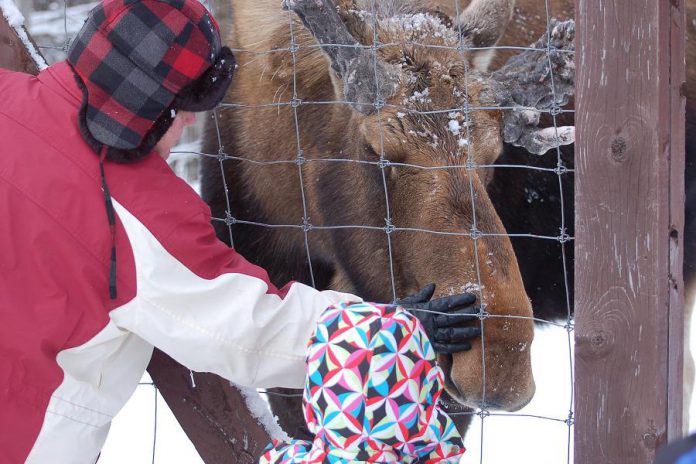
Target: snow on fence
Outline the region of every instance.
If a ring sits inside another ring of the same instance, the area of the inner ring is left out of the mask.
[[[515,462],[650,463],[656,447],[681,433],[681,332],[683,328],[680,236],[683,228],[683,97],[679,92],[684,72],[684,1],[658,2],[620,0],[599,10],[596,2],[578,1],[577,42],[577,172],[559,148],[543,156],[553,158],[552,167],[540,167],[532,154],[528,163],[498,166],[477,166],[470,152],[464,168],[543,171],[556,178],[559,208],[555,227],[542,234],[519,230],[507,230],[513,240],[557,242],[566,316],[560,321],[536,319],[537,327],[550,326],[565,331],[563,354],[569,368],[567,404],[549,415],[530,412],[502,413],[484,408],[474,411],[451,411],[451,416],[474,416],[478,422],[470,428],[464,462],[501,462],[491,449],[510,446]],[[250,411],[242,393],[211,374],[191,373],[158,352],[148,370],[205,462],[253,462],[267,441],[272,424],[258,425],[259,403],[252,400]],[[28,29],[50,62],[63,58],[70,40],[93,4],[49,2],[28,17]],[[503,419],[522,429],[535,429],[546,423],[565,431],[564,452],[551,460],[538,460],[540,449],[550,446],[544,435],[516,442],[508,434],[498,435],[492,422]],[[176,171],[197,185],[197,165],[202,157],[216,158],[221,166],[238,158],[220,146],[216,153],[201,153],[199,146],[191,145],[173,157]],[[286,227],[302,229],[308,244],[313,230],[306,215],[295,224],[252,223],[258,227]],[[570,184],[575,176],[577,233],[573,236],[573,219],[567,216],[567,208],[574,200],[563,195]],[[553,107],[541,111],[557,131],[557,118],[574,114],[572,107]],[[548,31],[553,16],[557,15],[556,2],[537,0]],[[305,162],[300,135],[306,128],[297,127],[297,173],[302,179]],[[519,0],[512,26],[531,21],[525,2]],[[294,87],[290,98],[273,104],[294,108],[295,121],[299,106],[312,104],[300,101]],[[228,112],[238,111],[241,106],[232,101],[222,105],[211,114],[216,123]],[[524,186],[528,204],[544,207],[533,185]],[[383,237],[388,243],[400,227],[388,216]],[[529,42],[494,46],[502,53],[511,50],[530,50]],[[649,252],[637,269],[637,247],[616,245],[629,242],[642,249],[649,242]],[[224,217],[216,218],[233,229],[240,222],[229,209]],[[301,50],[291,27],[290,50],[294,61]],[[373,168],[383,173],[388,164],[383,150]],[[375,53],[383,45],[376,39],[365,47]],[[572,242],[578,250],[573,284]],[[485,230],[468,236],[475,242],[485,235]],[[14,66],[34,73],[24,60]],[[12,13],[9,23],[17,30],[18,16]],[[7,66],[8,48],[4,46],[1,64]],[[475,108],[462,107],[466,121]],[[466,1],[452,0],[458,13]],[[15,54],[18,42],[4,41]],[[548,46],[545,51],[550,64],[554,50]],[[477,289],[485,302],[485,292],[479,280]],[[12,10],[6,0],[0,4],[4,12]],[[394,269],[384,269],[394,284]],[[573,363],[577,359],[577,379],[573,379]],[[306,246],[307,260],[311,264],[311,248]],[[378,113],[385,102],[374,101]],[[625,63],[627,74],[614,63]],[[459,169],[463,166],[444,166],[440,169]],[[185,142],[196,144],[197,134]],[[459,47],[460,53],[471,53],[470,49]],[[472,209],[476,211],[475,197],[471,195]],[[346,224],[345,228],[358,228],[362,225]],[[577,351],[573,354],[575,330]]]

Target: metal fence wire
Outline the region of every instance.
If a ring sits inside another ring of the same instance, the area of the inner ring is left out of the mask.
[[[570,182],[574,171],[565,165],[559,148],[555,148],[556,168],[513,164],[503,165],[477,164],[474,155],[475,145],[471,144],[470,114],[475,111],[501,111],[499,106],[472,106],[466,98],[463,107],[438,109],[420,114],[460,112],[464,115],[466,133],[467,155],[465,163],[458,165],[424,166],[390,161],[385,155],[382,112],[386,106],[408,113],[411,109],[386,103],[377,92],[373,105],[379,125],[381,142],[378,161],[355,160],[336,157],[317,159],[306,157],[303,151],[300,122],[298,115],[299,108],[308,105],[350,105],[349,101],[303,101],[298,97],[297,76],[293,73],[292,99],[250,106],[235,102],[225,102],[211,112],[218,138],[218,152],[207,154],[197,149],[185,152],[218,160],[226,194],[226,216],[213,219],[227,226],[233,245],[232,225],[241,224],[262,228],[293,229],[301,230],[304,235],[304,245],[312,286],[315,278],[309,237],[314,231],[333,229],[367,229],[383,231],[389,255],[389,268],[383,271],[389,273],[393,299],[397,298],[395,280],[392,235],[401,232],[415,232],[434,235],[450,235],[466,237],[473,241],[475,252],[475,268],[478,281],[476,289],[482,308],[478,314],[482,335],[483,390],[485,403],[486,370],[484,321],[488,318],[520,318],[533,320],[537,326],[553,326],[563,328],[567,334],[567,347],[570,382],[569,402],[566,409],[553,416],[498,412],[484,408],[471,412],[454,412],[449,415],[476,415],[480,420],[480,445],[483,450],[487,424],[491,417],[524,418],[553,422],[567,429],[567,450],[564,462],[572,463],[572,442],[574,418],[573,389],[573,340],[574,322],[571,308],[568,272],[566,257],[567,247],[572,245],[573,237],[567,234],[567,220],[563,206],[573,198],[563,198],[564,182]],[[456,170],[481,171],[493,169],[523,169],[543,171],[557,176],[560,199],[558,231],[557,235],[541,235],[509,230],[506,236],[555,241],[560,245],[567,316],[564,321],[558,322],[532,317],[497,315],[488,313],[485,308],[487,296],[481,281],[481,259],[477,244],[484,237],[502,235],[478,230],[476,199],[472,176],[468,176],[473,220],[469,231],[458,233],[446,231],[401,227],[392,219],[386,169],[401,167],[424,170]],[[352,163],[368,165],[379,171],[383,184],[386,214],[383,227],[352,224],[325,226],[312,224],[308,212],[305,184],[305,168],[310,163]],[[240,219],[233,216],[231,205],[236,199],[230,197],[224,167],[229,160],[258,165],[281,164],[296,164],[304,215],[295,224],[275,224]],[[259,108],[268,106],[291,107],[293,116],[296,153],[293,160],[263,161],[245,158],[226,151],[222,144],[220,114],[225,111],[234,111],[240,108]],[[54,2],[43,4],[34,3],[45,10],[33,13],[27,26],[50,63],[64,59],[72,38],[79,29],[87,13],[95,3],[78,4],[64,0],[61,5]],[[451,48],[461,53],[465,67],[465,84],[467,89],[470,71],[468,58],[472,52],[501,49],[524,51],[532,50],[545,51],[551,72],[551,87],[554,102],[558,102],[551,59],[553,54],[574,52],[552,48],[550,39],[545,49],[535,49],[524,44],[502,47],[469,47],[459,26],[460,42],[457,47],[436,46],[416,43],[411,45],[427,48]],[[293,66],[296,71],[299,51],[308,46],[298,43],[294,12],[286,12],[290,33],[290,47],[267,50],[262,53],[290,52]],[[371,44],[360,46],[372,54],[375,72],[375,84],[380,85],[377,76],[378,50],[393,44],[380,43],[378,36],[377,17],[378,0],[372,0],[373,39]],[[557,138],[558,134],[557,115],[574,111],[556,104],[550,110],[531,108],[550,115]],[[155,462],[155,451],[157,436],[157,390],[152,382],[142,382],[138,388],[153,388],[155,401],[155,422],[151,461]],[[543,0],[548,34],[551,30],[551,14],[548,0]],[[459,0],[452,0],[458,17],[463,10]],[[232,49],[237,54],[258,52],[241,49]],[[345,46],[338,44],[309,46],[312,47]],[[50,16],[51,27],[47,21],[37,19]],[[280,394],[272,391],[261,391],[268,395]],[[484,463],[485,456],[482,451],[479,462]],[[202,2],[212,11],[214,7],[207,2]],[[534,443],[529,444],[533,454]],[[545,156],[553,156],[553,152],[548,152]],[[524,450],[515,450],[518,455]]]

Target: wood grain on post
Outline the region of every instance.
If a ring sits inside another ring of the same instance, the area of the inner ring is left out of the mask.
[[[681,92],[684,79],[684,44],[685,22],[683,0],[619,0],[612,2],[577,1],[576,66],[576,211],[575,300],[576,322],[576,381],[575,462],[581,464],[652,464],[657,447],[681,434],[683,315],[682,247],[684,195],[684,97]]]
[[[33,74],[38,74],[39,70],[36,63],[18,35],[16,30],[8,23],[2,11],[0,11],[0,68],[15,70]]]
[[[670,96],[671,100],[670,119],[670,219],[670,252],[669,275],[670,284],[668,340],[669,344],[668,365],[668,410],[667,439],[671,441],[681,438],[688,428],[683,416],[689,405],[684,403],[684,352],[688,343],[685,339],[684,324],[689,322],[685,320],[683,267],[684,251],[682,244],[684,240],[685,188],[685,179],[686,129],[685,124],[686,90],[686,49],[687,29],[686,1],[672,1],[670,40]]]
[[[242,394],[226,380],[213,374],[203,373],[195,373],[196,388],[192,387],[189,370],[156,349],[147,370],[179,423],[194,445],[204,462],[211,464],[249,464],[256,463],[262,452],[271,439],[267,432],[250,412]],[[36,75],[39,71],[36,64],[15,31],[8,23],[0,10],[0,67]]]
[[[244,398],[236,388],[230,385],[229,381],[210,373],[194,373],[195,387],[193,387],[190,371],[159,350],[155,350],[148,368],[148,372],[173,413],[205,463],[212,464],[252,464],[257,462],[264,449],[271,441],[267,432],[249,412]]]

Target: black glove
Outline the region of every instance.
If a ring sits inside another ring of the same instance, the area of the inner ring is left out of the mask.
[[[435,288],[435,284],[429,284],[417,293],[402,299],[395,300],[394,304],[402,306],[419,319],[435,351],[441,353],[452,353],[470,350],[471,346],[470,341],[480,335],[481,331],[479,327],[464,327],[465,324],[477,320],[475,315],[479,312],[480,307],[476,305],[476,296],[471,293],[463,293],[431,300]],[[449,314],[436,314],[432,312],[447,313]]]

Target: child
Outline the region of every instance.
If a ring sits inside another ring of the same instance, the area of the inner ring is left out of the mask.
[[[259,462],[264,464],[313,463],[458,463],[464,451],[463,442],[452,421],[437,405],[443,386],[443,374],[435,360],[435,353],[418,320],[400,306],[367,303],[351,304],[342,303],[328,308],[319,319],[308,346],[307,373],[303,398],[304,414],[309,430],[315,437],[313,442],[296,440],[287,443],[275,440],[267,449]]]

